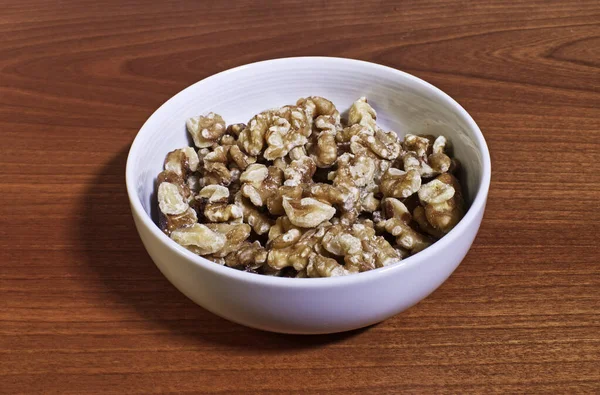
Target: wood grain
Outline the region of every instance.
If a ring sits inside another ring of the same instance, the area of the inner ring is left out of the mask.
[[[600,3],[596,1],[507,1],[311,2],[286,0],[265,4],[249,1],[197,2],[46,1],[3,2],[0,17],[0,281],[0,393],[239,393],[440,393],[600,393],[600,69]],[[408,311],[371,328],[339,335],[303,337],[278,335],[248,329],[216,317],[186,299],[165,280],[144,251],[133,226],[124,187],[124,169],[128,147],[144,120],[165,100],[188,85],[221,70],[262,59],[303,55],[341,56],[372,61],[410,72],[440,87],[464,105],[483,130],[492,154],[493,175],[486,216],[472,250],[454,275],[430,297]]]

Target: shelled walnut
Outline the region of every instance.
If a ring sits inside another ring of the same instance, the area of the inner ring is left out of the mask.
[[[295,104],[260,112],[247,122],[227,125],[220,115],[212,113],[191,118],[185,123],[195,146],[178,149],[167,153],[163,171],[157,176],[157,196],[159,211],[159,227],[181,246],[216,263],[240,270],[266,275],[302,278],[342,276],[387,266],[426,248],[451,230],[465,214],[465,204],[459,180],[455,176],[459,162],[451,156],[452,148],[446,137],[408,133],[402,141],[395,132],[382,129],[377,123],[377,113],[364,96],[353,103],[345,123],[334,104],[325,98],[312,96],[299,99]]]

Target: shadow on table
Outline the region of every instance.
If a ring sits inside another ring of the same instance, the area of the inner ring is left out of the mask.
[[[131,308],[145,320],[150,320],[178,336],[187,336],[200,343],[210,342],[234,347],[253,348],[275,352],[283,350],[309,348],[342,341],[365,331],[361,329],[340,334],[307,336],[276,334],[248,328],[225,320],[205,310],[181,294],[159,271],[146,252],[139,238],[131,216],[124,177],[128,147],[124,147],[114,158],[104,165],[85,192],[82,203],[82,215],[74,234],[78,244],[84,250],[86,276],[87,280],[101,283],[106,289],[111,302]]]

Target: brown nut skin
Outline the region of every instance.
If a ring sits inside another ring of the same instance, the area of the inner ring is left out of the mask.
[[[205,116],[201,116],[190,118],[186,123],[187,129],[194,141],[194,144],[199,148],[203,148],[210,147],[216,144],[218,140],[226,131],[226,126],[225,122],[221,116],[211,112]]]
[[[419,206],[414,209],[413,213],[413,217],[416,223],[418,224],[420,229],[426,233],[438,239],[444,236],[444,232],[433,227],[427,220],[425,212],[425,207]]]
[[[200,183],[203,186],[216,184],[220,185],[229,186],[234,179],[231,171],[227,166],[229,162],[228,153],[231,146],[216,146],[213,150],[203,155],[203,176]]]
[[[268,253],[265,248],[262,247],[258,241],[251,243],[247,241],[244,241],[237,250],[231,252],[225,257],[224,262],[226,266],[237,268],[242,268],[248,271],[255,271],[266,263]]]
[[[159,209],[159,227],[165,234],[170,235],[172,231],[181,228],[192,225],[198,222],[198,218],[196,212],[192,208],[188,208],[184,213],[178,215],[174,215],[164,214]]]
[[[286,156],[290,150],[296,147],[305,145],[307,141],[307,137],[311,134],[310,126],[307,120],[306,114],[301,108],[294,106],[284,106],[279,109],[266,111],[258,114],[250,120],[246,128],[241,131],[238,140],[242,148],[248,155],[255,156],[262,154],[265,159],[272,160]]]
[[[280,215],[283,213],[282,202],[282,196],[289,192],[293,194],[293,188],[283,188],[283,171],[279,168],[275,166],[271,166],[267,167],[261,164],[253,164],[242,174],[240,179],[243,183],[241,189],[242,195],[249,199],[251,203],[258,207],[262,207],[266,205],[270,213],[276,215]]]
[[[213,253],[214,256],[219,257],[225,257],[232,252],[239,250],[245,240],[249,237],[251,229],[249,225],[242,223],[235,224],[225,223],[213,223],[211,224],[205,224],[209,229],[226,237],[226,241],[223,247]]]
[[[189,187],[183,178],[174,172],[169,170],[165,170],[158,174],[156,184],[158,188],[162,182],[167,182],[178,186],[179,192],[188,202],[193,198],[192,193]]]
[[[426,137],[408,134],[404,136],[403,147],[404,151],[411,151],[417,154],[418,157],[422,158],[426,157],[430,149],[431,139]]]
[[[323,223],[317,227],[310,229],[304,232],[300,238],[296,243],[284,248],[279,249],[275,248],[271,249],[268,254],[267,263],[272,269],[280,270],[286,267],[292,267],[298,271],[304,270],[308,264],[310,255],[314,252],[314,248],[321,240],[327,229],[331,224],[329,223]]]
[[[430,167],[437,173],[445,173],[449,171],[451,167],[452,163],[451,159],[446,154],[442,153],[434,153],[429,155],[428,159]]]
[[[196,223],[191,226],[174,230],[170,236],[177,243],[195,253],[201,255],[205,255],[214,253],[222,249],[226,243],[226,237],[219,233],[213,231],[205,225]]]
[[[293,160],[287,168],[283,171],[286,180],[283,185],[290,186],[296,186],[304,184],[308,184],[312,183],[312,178],[317,168],[314,160],[309,157],[305,156],[295,160]]]
[[[231,159],[237,166],[243,172],[251,164],[255,163],[257,159],[256,157],[250,156],[245,153],[236,145],[232,145],[228,152]]]
[[[242,123],[235,123],[237,124],[232,124],[227,127],[226,132],[226,133],[235,137],[239,137],[240,133],[246,128],[246,124]]]
[[[331,167],[335,162],[338,156],[338,150],[335,136],[337,133],[336,119],[332,116],[326,116],[320,115],[315,121],[315,125],[318,131],[317,134],[317,142],[314,148],[314,152],[311,156],[318,167],[324,168]]]
[[[270,214],[280,216],[285,215],[285,211],[283,207],[283,198],[298,199],[302,198],[303,192],[302,186],[284,186],[279,187],[276,192],[268,198],[266,202],[268,210]]]
[[[366,97],[361,97],[352,104],[349,111],[348,117],[348,121],[349,125],[353,125],[357,124],[368,127],[373,130],[377,129],[376,120],[377,115],[376,112],[368,103]]]
[[[421,177],[417,170],[412,169],[405,172],[395,168],[389,168],[382,177],[381,182],[380,189],[384,196],[398,198],[407,198],[418,191],[421,186]]]
[[[242,196],[241,192],[238,192],[235,196],[235,203],[237,206],[242,208],[243,218],[243,222],[249,224],[255,232],[259,235],[266,234],[272,226],[272,222],[270,218],[266,215],[262,213],[251,204],[247,199]]]
[[[358,223],[351,226],[352,235],[361,240],[362,249],[360,253],[345,255],[344,260],[346,269],[352,272],[359,272],[371,270],[375,268],[382,267],[389,265],[402,259],[397,250],[393,248],[385,238],[377,235],[374,228],[371,225],[359,224]]]
[[[173,172],[185,179],[192,173],[198,169],[199,162],[199,158],[195,150],[191,147],[186,147],[181,149],[177,149],[168,153],[165,159],[164,164],[165,170]]]
[[[312,197],[318,200],[329,204],[337,206],[342,205],[346,202],[350,195],[346,189],[334,186],[334,185],[323,183],[316,183],[311,185],[307,192],[307,197]]]
[[[462,218],[465,212],[465,204],[462,195],[461,185],[453,175],[449,173],[445,173],[438,176],[436,180],[446,184],[452,186],[455,192],[453,197],[444,202],[427,204],[425,207],[425,213],[427,221],[437,230],[443,232],[444,234],[449,232]]]
[[[268,234],[268,238],[269,242],[271,242],[278,237],[292,229],[300,229],[292,224],[287,216],[283,215],[283,216],[278,217],[273,225],[269,230]],[[303,229],[301,232],[304,233]]]
[[[334,259],[323,256],[314,252],[309,255],[309,262],[306,268],[306,274],[308,278],[330,277],[343,276],[349,274],[347,270]]]
[[[401,247],[415,253],[427,248],[432,242],[430,239],[413,229],[399,218],[391,218],[377,224],[378,228],[383,228],[387,232],[396,238],[396,243]]]
[[[452,165],[452,160],[446,153],[448,142],[444,136],[440,136],[436,137],[427,135],[419,136],[430,141],[427,150],[427,161],[425,161],[423,156],[420,158],[422,171],[421,174],[425,177],[430,177],[439,174],[448,172]]]
[[[445,202],[434,204],[428,204],[425,208],[425,212],[427,220],[434,228],[444,233],[448,233],[460,220],[464,214],[464,209],[460,200],[456,195],[454,197]]]
[[[243,209],[237,205],[224,203],[209,203],[205,205],[204,213],[204,217],[209,221],[218,223],[232,221],[243,218]]]
[[[313,228],[326,221],[332,218],[336,212],[335,208],[325,203],[312,198],[303,198],[298,200],[285,198],[283,200],[283,207],[287,216],[295,226],[306,228]]]
[[[323,237],[321,244],[326,251],[331,254],[343,257],[345,263],[344,268],[350,273],[365,271],[388,265],[401,259],[399,254],[383,237],[377,236],[372,226],[372,222],[366,222],[362,224],[346,225],[340,223],[334,225],[329,228]]]

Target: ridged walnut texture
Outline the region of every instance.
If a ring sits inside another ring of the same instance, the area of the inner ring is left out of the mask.
[[[235,393],[418,393],[600,393],[600,5],[598,1],[409,2],[303,1],[125,2],[100,0],[93,2],[4,1],[0,15],[0,357],[0,393]],[[139,127],[158,106],[182,88],[221,70],[264,59],[306,55],[341,56],[371,61],[404,70],[437,85],[461,103],[479,124],[491,150],[493,171],[487,211],[479,235],[464,262],[443,286],[415,307],[376,326],[346,334],[301,337],[265,333],[230,323],[196,306],[166,281],[147,256],[134,228],[125,191],[124,172],[127,151]]]

